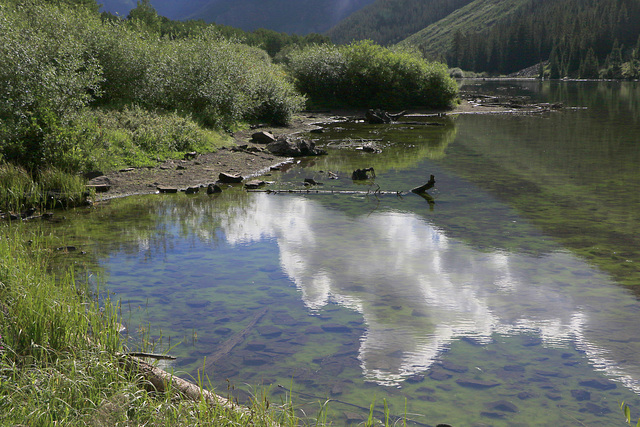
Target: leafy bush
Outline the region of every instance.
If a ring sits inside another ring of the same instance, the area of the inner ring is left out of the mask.
[[[415,51],[396,51],[376,45],[370,41],[364,41],[345,46],[330,46],[326,45],[310,46],[291,53],[288,59],[288,66],[299,90],[309,96],[312,102],[322,105],[380,108],[402,108],[407,107],[444,108],[450,107],[457,95],[457,84],[449,76],[445,65],[426,61]]]
[[[163,40],[158,42],[154,56],[148,70],[146,92],[143,96],[143,102],[150,107],[179,110],[191,114],[207,126],[218,127],[227,127],[241,120],[270,120],[278,124],[285,124],[291,119],[291,115],[302,108],[304,101],[287,79],[279,66],[272,64],[267,54],[262,50],[222,38],[214,31],[204,31],[200,36],[187,40],[173,41]]]
[[[55,8],[30,3],[26,5],[0,6],[0,98],[0,152],[6,160],[16,161],[34,170],[57,162],[63,151],[70,148],[60,142],[69,140],[67,136],[51,138],[51,134],[63,132],[74,114],[87,105],[94,95],[98,93],[101,76],[99,63],[87,53],[82,40],[84,33],[81,29],[86,28],[85,19],[90,21],[90,15],[85,9],[79,9],[74,13],[61,13]]]
[[[133,165],[148,162],[151,155],[166,158],[171,150],[192,150],[212,145],[212,139],[220,140],[205,131],[195,131],[193,120],[213,128],[229,128],[243,120],[268,120],[276,124],[285,124],[303,107],[304,97],[300,96],[279,65],[274,65],[264,51],[222,38],[213,28],[204,29],[196,36],[179,40],[160,38],[137,21],[101,20],[95,10],[66,4],[34,0],[29,2],[6,1],[0,5],[0,158],[21,165],[34,172],[50,166],[69,172],[85,171],[99,167],[96,152],[109,153],[110,139],[84,112],[91,102],[100,107],[119,108],[134,104],[153,111],[166,111],[160,130],[154,118],[149,131],[142,125],[133,136],[129,129],[119,130],[109,128],[114,140],[122,142],[116,149],[128,144],[127,152],[117,152],[115,164],[125,158]],[[206,135],[201,143],[191,140]],[[178,114],[186,118],[181,123]]]

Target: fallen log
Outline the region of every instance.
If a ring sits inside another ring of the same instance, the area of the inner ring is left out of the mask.
[[[134,356],[124,354],[120,356],[121,362],[128,371],[140,376],[145,380],[144,386],[149,391],[163,393],[171,389],[179,391],[184,397],[197,402],[204,400],[209,404],[223,407],[250,416],[250,411],[246,408],[233,403],[233,401],[218,395],[190,382],[173,375]]]
[[[241,331],[235,334],[219,346],[216,352],[215,352],[210,356],[208,356],[205,364],[205,372],[209,373],[216,362],[230,353],[233,348],[244,341],[253,328],[267,312],[269,310],[265,307],[258,311],[251,319],[247,326]]]
[[[294,194],[345,194],[368,195],[392,195],[401,196],[408,193],[399,191],[398,192],[392,191],[382,191],[378,190],[370,191],[346,190],[326,190],[304,189],[297,190],[293,189],[283,190],[278,190],[265,189],[261,190],[246,190],[252,193],[257,192],[271,194],[291,193]]]

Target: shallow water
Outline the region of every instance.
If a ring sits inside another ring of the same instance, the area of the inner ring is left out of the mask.
[[[179,359],[171,367],[183,375],[196,377],[199,369],[206,371],[217,391],[245,401],[260,385],[269,386],[275,402],[290,388],[300,408],[313,417],[328,398],[329,417],[337,425],[363,421],[373,400],[380,411],[386,399],[391,413],[423,425],[604,425],[625,422],[618,403],[625,400],[640,417],[640,331],[637,327],[640,311],[634,287],[640,285],[640,172],[640,106],[640,86],[636,83],[576,83],[502,82],[473,86],[473,90],[531,95],[537,101],[564,102],[570,109],[539,115],[473,115],[407,119],[419,123],[371,126],[360,123],[332,123],[324,133],[309,135],[330,151],[329,156],[306,160],[267,177],[277,189],[302,189],[304,177],[325,183],[319,189],[361,190],[370,194],[267,194],[228,190],[218,197],[182,194],[128,198],[70,215],[53,230],[67,244],[79,246],[86,254],[63,255],[88,267],[121,302],[123,320],[133,340],[144,333]],[[213,364],[217,348],[256,319],[246,339]],[[433,173],[437,182],[427,200],[406,191],[427,181]],[[359,184],[350,180],[352,170],[374,166],[376,178]],[[370,143],[383,152],[374,155],[355,148]],[[376,189],[403,194],[378,195]]]

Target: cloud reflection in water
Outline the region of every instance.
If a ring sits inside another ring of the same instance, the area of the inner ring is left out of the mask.
[[[608,279],[568,252],[560,251],[538,257],[500,251],[479,251],[458,240],[448,238],[445,232],[418,215],[406,212],[384,211],[353,217],[304,197],[257,194],[249,204],[227,216],[222,225],[229,243],[238,244],[267,239],[276,239],[280,252],[281,266],[300,291],[303,301],[311,311],[318,311],[330,303],[337,303],[362,313],[367,329],[361,339],[359,357],[365,377],[382,384],[395,385],[408,376],[428,369],[453,340],[465,337],[484,344],[490,343],[496,334],[534,333],[540,336],[543,345],[562,346],[572,343],[585,352],[595,366],[608,372],[636,391],[640,390],[636,378],[640,378],[637,360],[639,340],[625,339],[626,343],[618,344],[611,337],[637,334],[632,316],[611,313],[606,308],[625,304],[636,312],[639,306],[626,290],[612,284]],[[588,271],[583,275],[575,275],[575,271]]]

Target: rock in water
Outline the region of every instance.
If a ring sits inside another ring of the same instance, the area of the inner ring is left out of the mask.
[[[221,172],[223,173],[220,173],[218,178],[219,182],[226,183],[238,183],[242,182],[243,178],[241,175],[237,174],[232,174]]]

